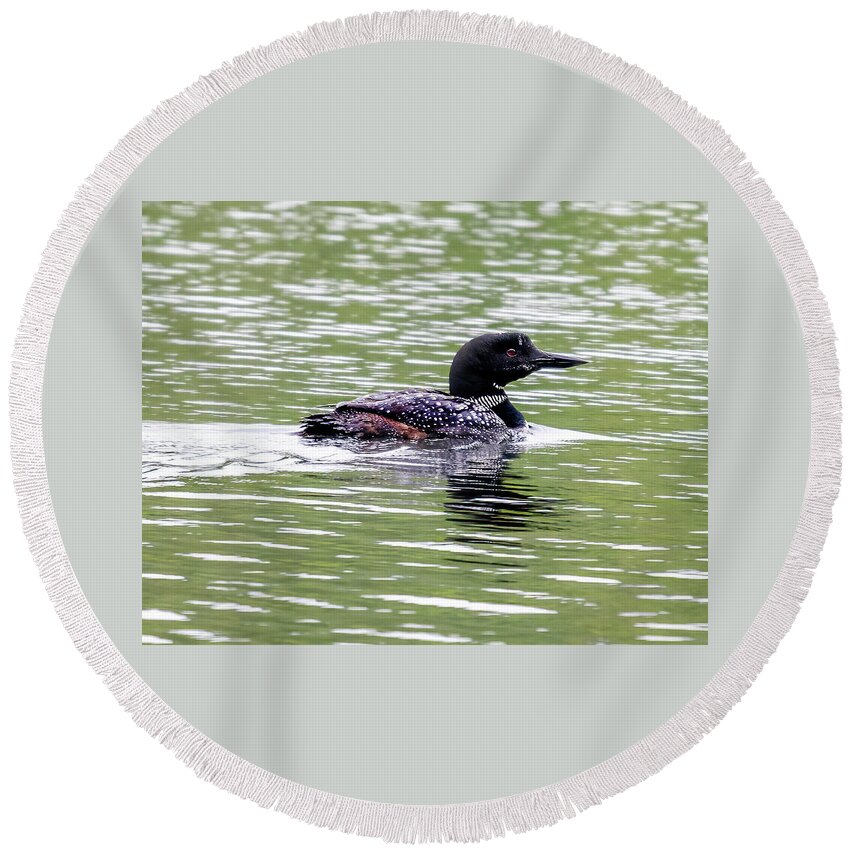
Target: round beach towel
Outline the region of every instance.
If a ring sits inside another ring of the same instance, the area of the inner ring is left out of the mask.
[[[700,740],[741,696],[792,622],[809,585],[837,489],[839,402],[832,328],[804,247],[777,201],[722,130],[641,70],[572,37],[496,17],[408,11],[323,24],[238,57],[163,104],[126,135],[81,188],[48,245],[27,302],[15,353],[12,383],[13,455],[22,516],[36,562],[70,636],[125,709],[205,780],[305,821],[396,841],[475,840],[554,823],[644,779]]]

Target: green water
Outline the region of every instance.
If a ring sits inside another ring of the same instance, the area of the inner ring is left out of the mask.
[[[147,203],[143,231],[143,639],[149,643],[379,643],[413,645],[479,643],[705,643],[708,638],[707,334],[708,322],[707,214],[697,203],[230,203]],[[560,372],[542,372],[508,386],[512,400],[534,426],[526,441],[506,446],[428,444],[363,446],[304,442],[294,431],[299,418],[319,407],[377,390],[417,386],[444,388],[456,348],[476,334],[495,330],[524,330],[544,350],[576,354],[591,364]]]

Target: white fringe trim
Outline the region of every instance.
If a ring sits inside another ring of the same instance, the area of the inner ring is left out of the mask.
[[[226,790],[309,823],[398,842],[435,841],[474,841],[544,826],[573,815],[647,778],[698,742],[743,695],[790,626],[808,590],[830,520],[840,478],[840,398],[833,328],[810,260],[795,228],[769,189],[717,122],[708,119],[644,71],[584,42],[549,29],[498,17],[450,12],[412,11],[364,15],[322,24],[241,55],[165,102],[128,133],[80,188],[49,241],[26,302],[14,351],[10,393],[13,468],[25,533],[51,600],[77,647],[134,720],[204,778]],[[496,46],[542,57],[593,77],[632,97],[664,120],[701,151],[738,193],[766,236],[789,285],[801,319],[808,361],[811,397],[811,452],[806,496],[791,547],[775,585],[741,644],[699,694],[660,728],[620,754],[566,780],[530,792],[469,804],[417,806],[364,801],[317,790],[274,775],[230,752],[191,726],[166,704],[126,662],[99,623],[82,592],[62,544],[51,503],[42,439],[43,377],[53,319],[70,270],[94,226],[117,191],[146,156],[171,133],[216,100],[268,72],[311,56],[350,46],[400,40],[434,40]]]

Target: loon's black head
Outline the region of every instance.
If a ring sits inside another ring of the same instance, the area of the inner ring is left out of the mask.
[[[527,334],[516,332],[502,333],[487,333],[474,338],[462,346],[454,358],[450,372],[450,394],[471,398],[486,397],[502,392],[506,384],[545,368],[567,368],[589,362],[572,356],[547,353],[536,347]]]

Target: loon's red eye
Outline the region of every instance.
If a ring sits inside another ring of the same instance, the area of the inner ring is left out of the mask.
[[[514,357],[518,354],[517,353],[516,349],[511,348],[506,351],[506,355],[509,357]]]

